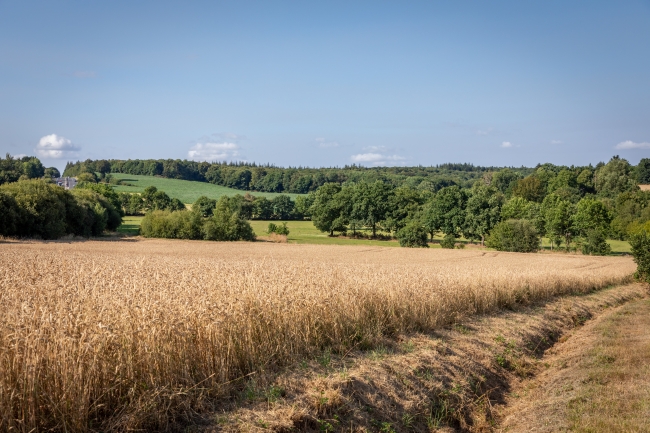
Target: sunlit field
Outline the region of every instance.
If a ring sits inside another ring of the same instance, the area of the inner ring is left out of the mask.
[[[273,369],[327,348],[339,353],[353,347],[371,347],[379,338],[415,331],[428,331],[471,315],[570,293],[582,293],[628,280],[635,268],[631,258],[449,250],[255,243],[228,243],[156,240],[127,240],[119,242],[104,241],[0,243],[0,400],[0,430],[123,431],[130,429],[164,428],[170,420],[182,419],[215,399],[229,395],[242,377],[262,369]]]

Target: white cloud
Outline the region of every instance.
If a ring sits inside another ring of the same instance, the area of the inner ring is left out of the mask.
[[[321,148],[333,148],[338,147],[341,145],[336,141],[327,141],[324,137],[320,137],[315,139],[316,143],[317,141],[317,146]]]
[[[616,145],[614,149],[650,149],[650,144],[649,142],[645,142],[637,143],[629,140],[627,141],[621,142]]]
[[[551,144],[555,145],[560,144],[562,144],[562,141],[560,140],[551,140],[550,143]]]
[[[388,155],[380,153],[372,152],[357,154],[351,156],[351,161],[355,163],[366,164],[377,166],[384,166],[390,163],[395,164],[401,164],[406,158],[402,157],[398,155]]]
[[[39,157],[53,159],[59,159],[72,158],[78,156],[79,147],[73,144],[70,139],[54,134],[53,134],[42,137],[39,141],[38,145],[36,146],[35,151]]]
[[[188,158],[197,161],[208,161],[231,160],[238,160],[240,155],[240,147],[237,143],[227,142],[216,143],[214,142],[209,142],[205,143],[198,143],[191,147],[191,148],[188,152]]]
[[[512,148],[513,146],[514,145],[510,142],[504,141],[503,143],[502,141],[501,147],[504,148]]]

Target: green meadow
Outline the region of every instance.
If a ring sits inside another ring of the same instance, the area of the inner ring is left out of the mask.
[[[315,228],[311,221],[287,221],[287,227],[291,230],[286,240],[290,243],[305,244],[338,245],[357,245],[399,247],[399,243],[395,240],[384,240],[352,239],[344,237],[331,237]],[[118,232],[127,235],[133,236],[137,235],[142,218],[142,216],[126,216],[123,220],[123,224],[118,228]],[[262,237],[267,236],[266,231],[270,222],[277,223],[282,223],[282,221],[264,221],[255,220],[249,221],[256,235]],[[630,246],[628,242],[615,240],[608,240],[614,254],[621,254],[630,253]],[[546,238],[542,238],[542,249],[550,251],[550,241]],[[459,239],[457,242],[467,244],[470,242],[464,239]],[[443,236],[436,236],[433,241],[440,241]],[[439,244],[435,243],[429,247],[439,248]]]
[[[154,186],[159,190],[163,191],[172,198],[177,198],[187,204],[193,204],[200,196],[206,196],[212,199],[219,199],[222,195],[231,196],[238,194],[243,195],[247,192],[239,190],[212,184],[205,182],[191,181],[150,176],[124,174],[120,173],[112,173],[113,177],[132,185],[117,185],[113,188],[119,192],[142,193],[147,186]],[[267,193],[250,191],[251,195],[268,197],[270,199],[281,194],[275,193]],[[285,194],[290,196],[294,200],[300,194]]]

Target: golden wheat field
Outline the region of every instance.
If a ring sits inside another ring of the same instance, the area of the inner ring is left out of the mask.
[[[257,243],[218,243],[159,240],[108,242],[6,242],[0,244],[0,431],[124,431],[130,429],[165,429],[170,422],[181,420],[230,394],[241,378],[258,370],[287,365],[326,347],[338,352],[354,347],[371,347],[376,338],[418,331],[428,331],[467,316],[564,294],[585,292],[626,281],[636,268],[631,258],[551,254],[524,254],[453,250],[418,250],[372,247],[328,246]]]

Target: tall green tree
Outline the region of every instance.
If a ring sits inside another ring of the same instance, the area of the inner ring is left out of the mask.
[[[343,215],[343,203],[335,197],[341,192],[341,185],[334,183],[326,183],[314,193],[313,202],[310,208],[310,212],[313,223],[316,228],[323,232],[328,232],[332,237],[335,231],[343,231],[346,227]]]
[[[605,165],[596,170],[594,181],[594,185],[598,194],[603,197],[614,198],[619,194],[628,191],[632,191],[636,189],[636,180],[633,175],[632,168],[627,160],[615,156]]]
[[[445,234],[457,237],[461,231],[465,223],[465,208],[467,201],[468,195],[466,191],[457,186],[452,186],[441,189],[425,207],[423,214],[423,224],[427,231],[433,236],[437,231],[441,231]]]
[[[485,237],[501,219],[501,209],[504,203],[505,199],[503,194],[493,186],[488,186],[479,181],[472,188],[466,204],[466,214],[465,218],[464,231],[468,237],[472,238],[477,237],[481,237],[481,245],[484,245]]]
[[[355,185],[353,191],[353,205],[351,215],[353,219],[360,221],[366,226],[371,228],[373,237],[376,237],[376,231],[379,224],[385,220],[390,207],[390,202],[392,199],[393,190],[391,186],[379,180],[371,184],[363,182]]]
[[[637,180],[639,184],[643,184],[645,185],[650,184],[650,158],[642,158],[636,168],[637,172]]]

